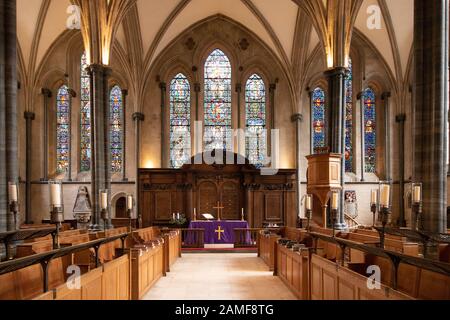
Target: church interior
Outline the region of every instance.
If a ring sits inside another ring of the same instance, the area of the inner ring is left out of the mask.
[[[1,0],[0,11],[0,300],[450,300],[449,105],[449,0]]]

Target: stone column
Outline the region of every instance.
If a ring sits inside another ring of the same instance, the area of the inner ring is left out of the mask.
[[[73,164],[71,160],[72,158],[72,152],[73,148],[71,142],[69,145],[69,157],[68,174],[67,179],[70,183],[72,180],[72,166]],[[75,91],[73,89],[69,88],[70,106],[71,113],[72,111],[72,100],[77,97],[77,95]],[[70,120],[69,131],[69,136],[73,135],[72,134],[72,123]]]
[[[162,82],[161,82],[159,86],[161,91],[161,168],[165,168],[166,166],[166,135],[165,121],[166,117],[165,118],[166,104],[166,94],[167,90],[166,83]]]
[[[396,116],[396,122],[398,125],[398,141],[399,149],[398,147],[399,179],[399,198],[398,202],[399,206],[399,217],[397,223],[398,227],[406,227],[405,210],[404,196],[405,192],[405,167],[404,163],[405,159],[405,150],[404,146],[405,142],[405,130],[406,114],[400,114]],[[387,149],[389,145],[386,145]]]
[[[301,162],[302,158],[301,145],[301,125],[303,121],[303,115],[301,114],[294,114],[291,119],[295,124],[296,128],[296,158],[297,166],[296,164],[297,170],[297,212],[298,212],[297,216],[299,217],[303,217],[305,215],[302,213],[301,206],[301,200],[302,196],[301,189]]]
[[[18,181],[18,142],[17,133],[18,129],[17,122],[17,35],[16,8],[16,0],[4,0],[0,2],[0,156],[2,160],[0,163],[0,232],[6,231],[13,226],[13,215],[9,213],[8,203],[8,181]]]
[[[384,129],[385,152],[384,162],[385,170],[385,181],[392,181],[391,166],[391,139],[390,134],[391,130],[390,111],[390,102],[391,92],[384,92],[382,95],[382,100],[385,104],[384,113],[385,122],[384,125],[385,131]],[[403,147],[403,144],[399,145]]]
[[[364,111],[363,92],[361,92],[357,94],[357,100],[359,104],[360,112],[360,118],[361,146],[361,163],[360,161],[361,167],[361,182],[365,182],[365,159],[366,155],[365,144],[365,122]]]
[[[241,100],[242,86],[239,82],[239,84],[236,84],[237,103],[237,110],[238,124],[237,129],[241,129]],[[245,122],[244,125],[245,127]],[[244,113],[245,115],[245,112]]]
[[[51,90],[46,88],[41,88],[41,92],[44,98],[43,105],[43,143],[42,147],[43,157],[43,169],[42,167],[43,172],[42,176],[41,181],[45,182],[49,180],[48,177],[49,170],[48,169],[48,127],[49,124],[48,119],[48,115],[50,102],[50,98],[52,98],[52,94]]]
[[[32,206],[31,201],[31,195],[32,189],[31,191],[32,169],[32,121],[35,120],[35,113],[31,112],[25,112],[24,117],[26,121],[26,176],[25,209],[25,218],[26,224],[33,224],[31,214],[32,214],[31,210]]]
[[[110,138],[109,130],[110,116],[109,93],[108,79],[111,73],[111,69],[105,66],[97,64],[94,64],[89,67],[91,74],[91,125],[92,129],[91,174],[91,198],[93,206],[92,222],[91,229],[100,229],[103,224],[101,220],[101,205],[99,197],[100,190],[104,189],[111,191],[111,183]],[[108,224],[111,225],[111,220]]]
[[[447,137],[447,119],[448,101],[445,101],[448,77],[448,52],[446,51],[448,39],[448,0],[429,1],[425,0],[415,0],[415,12],[414,21],[415,26],[414,43],[415,65],[414,113],[413,168],[413,181],[423,182],[423,227],[426,232],[446,232],[447,182],[446,153],[448,148]],[[438,255],[437,246],[429,250],[431,256],[435,257]]]
[[[128,90],[123,89],[125,90],[122,90],[122,100],[123,104],[122,115],[122,122],[123,126],[122,135],[123,157],[122,162],[122,172],[123,176],[122,179],[124,182],[128,180],[126,176],[126,164],[127,166],[126,157],[127,159],[126,154],[127,154],[126,149],[126,134],[125,136],[126,128],[126,122],[127,102]]]
[[[269,89],[270,100],[271,118],[271,125],[270,129],[275,129],[276,125],[275,108],[275,95],[277,87],[277,85],[275,84],[270,84]]]
[[[341,185],[343,189],[345,185],[345,133],[345,80],[347,69],[343,67],[337,67],[327,71],[324,73],[328,80],[328,112],[327,110],[328,117],[327,122],[328,144],[331,153],[335,153],[342,154],[341,169]],[[335,228],[339,230],[346,229],[346,225],[344,215],[344,192],[341,192],[341,201],[339,218]]]
[[[139,180],[140,158],[140,149],[141,141],[140,137],[141,133],[141,124],[145,119],[144,114],[140,113],[134,113],[133,118],[135,129],[135,162],[136,170],[135,175],[136,173],[135,184],[135,197],[136,201],[135,214],[137,215],[139,228],[143,227],[141,219],[142,216],[139,210],[139,196],[140,198],[139,189],[139,185],[140,181]]]

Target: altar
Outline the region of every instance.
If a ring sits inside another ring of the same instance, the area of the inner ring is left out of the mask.
[[[235,229],[248,229],[249,225],[247,221],[219,221],[216,220],[212,221],[192,221],[189,226],[189,229],[205,229],[204,238],[205,248],[212,247],[216,248],[221,247],[221,248],[234,247],[235,240]],[[185,244],[194,244],[195,242],[193,235],[188,233],[188,234],[185,240]],[[245,242],[250,245],[251,243],[251,236],[248,232],[245,237]]]

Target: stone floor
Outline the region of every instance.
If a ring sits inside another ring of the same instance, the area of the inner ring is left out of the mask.
[[[295,297],[279,278],[273,276],[266,265],[254,254],[184,254],[171,269],[167,277],[162,278],[149,292],[143,300],[295,300]]]

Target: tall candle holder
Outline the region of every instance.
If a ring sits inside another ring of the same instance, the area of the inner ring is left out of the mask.
[[[305,215],[307,219],[307,223],[306,230],[309,231],[310,231],[310,223],[312,219],[313,209],[313,197],[311,194],[307,194],[309,195],[306,195],[305,214]]]
[[[339,208],[339,200],[340,196],[339,192],[333,191],[331,197],[331,215],[333,234],[333,238],[335,237],[336,233],[336,225],[338,220]]]
[[[17,218],[19,210],[18,193],[18,183],[16,182],[9,182],[8,185],[8,198],[9,210],[11,214],[12,212],[14,223],[14,230],[17,230],[18,228]]]
[[[60,242],[60,230],[61,226],[64,221],[64,211],[63,194],[62,181],[49,181],[50,197],[50,222],[56,226],[56,231],[53,235],[53,245],[54,249],[61,249]]]
[[[423,206],[423,187],[422,183],[412,183],[411,186],[411,205],[413,214],[412,219],[412,229],[418,231],[421,229],[421,222]]]
[[[391,189],[390,184],[386,183],[380,183],[380,192],[379,190],[380,198],[380,211],[381,217],[382,231],[380,237],[380,244],[381,248],[385,249],[385,241],[386,227],[389,221],[389,217],[391,213]]]
[[[129,224],[130,232],[132,231],[132,217],[134,206],[134,199],[132,194],[129,194],[127,197],[127,215],[129,220]]]
[[[372,190],[371,193],[371,198],[370,209],[373,215],[373,228],[375,228],[376,224],[376,216],[378,209],[379,198],[379,194],[378,190]]]
[[[105,231],[109,229],[109,205],[110,201],[109,196],[109,190],[105,189],[103,189],[99,191],[100,197],[101,215],[101,219],[103,220],[104,225],[104,229]]]

